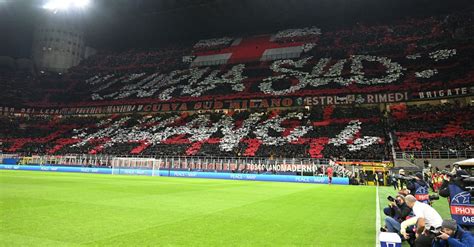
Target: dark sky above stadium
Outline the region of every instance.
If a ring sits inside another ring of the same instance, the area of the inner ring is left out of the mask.
[[[205,38],[220,37],[226,35],[236,35],[273,32],[281,29],[316,25],[324,30],[353,25],[358,22],[371,23],[384,23],[410,16],[424,16],[444,14],[458,10],[472,8],[473,0],[92,0],[93,5],[76,17],[84,22],[88,45],[100,49],[122,50],[132,48],[158,47],[179,41],[190,41]],[[46,0],[0,0],[0,56],[5,55],[15,57],[30,57],[32,35],[35,25],[45,12],[41,7]]]

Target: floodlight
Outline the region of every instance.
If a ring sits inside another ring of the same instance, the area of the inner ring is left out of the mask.
[[[84,8],[88,6],[90,4],[90,0],[48,0],[43,6],[44,9],[55,11],[65,10],[77,8]]]
[[[81,8],[87,7],[90,3],[90,0],[75,0],[77,1],[73,1],[75,6]]]

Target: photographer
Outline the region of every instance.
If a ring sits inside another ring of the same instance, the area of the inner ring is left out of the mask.
[[[394,173],[391,173],[389,177],[390,184],[393,186],[395,190],[396,190],[400,189],[397,187],[399,187],[398,184],[398,180]]]
[[[440,196],[447,197],[449,202],[450,210],[452,218],[460,225],[466,229],[470,229],[474,228],[474,209],[473,200],[472,196],[468,187],[468,182],[466,182],[466,178],[470,176],[466,171],[462,170],[457,170],[455,175],[451,174],[447,174],[446,179],[443,183],[441,187],[439,192]]]
[[[405,188],[403,187],[406,186],[405,178],[404,180],[403,178],[405,177],[405,173],[404,169],[400,169],[399,172],[398,177],[400,185],[399,188],[401,189]]]
[[[408,195],[405,199],[407,206],[413,210],[415,217],[405,220],[401,225],[401,232],[405,239],[409,239],[409,236],[406,232],[406,227],[412,225],[416,220],[415,246],[418,247],[431,246],[434,236],[430,233],[429,229],[433,228],[435,229],[440,228],[443,220],[437,211],[429,205],[424,203],[419,202],[414,196]]]
[[[457,225],[456,221],[452,220],[444,220],[442,224],[440,235],[436,237],[436,239],[433,243],[433,247],[470,247],[474,246],[474,236],[469,232],[464,230],[459,226]]]
[[[412,209],[407,206],[405,202],[405,197],[401,195],[397,195],[396,198],[390,196],[387,198],[389,201],[389,207],[385,208],[384,212],[388,217],[385,218],[385,227],[382,228],[381,231],[386,232],[392,232],[396,233],[400,232],[401,228],[401,223],[412,213]]]
[[[429,204],[429,193],[428,195],[429,190],[429,186],[423,179],[423,177],[421,173],[416,173],[414,179],[411,180],[407,182],[407,189],[409,189],[410,190],[412,195],[419,201],[423,203]]]

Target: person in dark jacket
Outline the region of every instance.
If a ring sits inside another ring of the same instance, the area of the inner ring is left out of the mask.
[[[390,183],[394,188],[394,189],[398,191],[399,190],[398,185],[398,181],[395,175],[396,174],[391,173],[389,177]]]
[[[421,173],[416,173],[415,178],[415,180],[412,180],[407,183],[407,188],[414,197],[419,201],[424,203],[429,204],[429,186],[423,179],[423,177]]]
[[[388,232],[393,232],[397,233],[400,232],[401,224],[405,219],[406,221],[407,216],[411,215],[412,211],[412,209],[406,205],[404,196],[400,195],[397,195],[394,202],[390,202],[388,207],[384,209],[384,212],[388,217],[385,218],[385,226],[380,230]]]
[[[437,238],[438,240],[433,242],[433,247],[470,247],[474,246],[474,236],[469,232],[464,230],[458,225],[457,225],[456,221],[450,219],[448,220],[444,220],[442,224],[441,230],[441,234]]]

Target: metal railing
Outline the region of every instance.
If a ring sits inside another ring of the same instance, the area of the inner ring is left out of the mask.
[[[48,156],[76,156],[87,157],[91,156],[98,157],[117,157],[140,158],[197,158],[218,159],[245,160],[246,162],[262,160],[268,160],[277,162],[286,161],[293,161],[299,163],[301,160],[305,163],[327,163],[332,159],[322,158],[296,157],[279,157],[257,156],[214,156],[210,155],[206,156],[192,156],[174,155],[170,155],[150,154],[146,155],[138,154],[134,155],[126,154],[128,155],[114,154],[92,154],[70,153],[64,153],[66,154],[50,155]],[[348,159],[342,158],[337,161],[350,162],[356,164],[366,162],[375,162],[380,163],[387,162],[391,162],[394,160],[380,159]],[[45,154],[25,153],[20,152],[10,153],[0,153],[0,157],[22,157],[39,155],[40,156],[45,156]]]
[[[394,156],[398,159],[405,159],[409,160],[416,159],[451,159],[474,158],[474,150],[443,150],[439,151],[410,151],[396,152]]]

